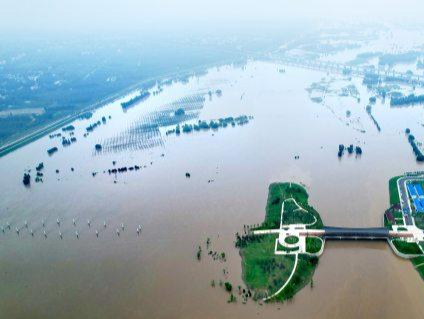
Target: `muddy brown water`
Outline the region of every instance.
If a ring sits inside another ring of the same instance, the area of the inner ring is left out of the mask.
[[[11,224],[11,231],[0,232],[0,318],[255,318],[259,317],[336,318],[396,318],[401,317],[420,318],[424,310],[424,284],[410,262],[397,258],[386,243],[348,242],[328,242],[314,277],[314,288],[306,287],[292,301],[282,304],[259,305],[254,302],[227,304],[228,295],[219,287],[211,288],[210,280],[230,280],[234,286],[241,285],[241,260],[234,246],[235,233],[242,231],[244,225],[263,221],[268,187],[271,182],[288,181],[305,183],[310,195],[310,203],[317,209],[327,226],[381,226],[383,214],[388,205],[388,179],[398,174],[423,169],[416,162],[403,132],[408,126],[419,141],[424,132],[421,122],[423,111],[421,107],[393,109],[387,103],[374,106],[373,113],[383,129],[379,134],[364,109],[370,95],[358,80],[352,79],[361,93],[361,104],[352,98],[327,95],[324,105],[311,102],[305,88],[328,74],[287,67],[285,75],[278,72],[279,65],[250,61],[245,68],[224,67],[210,70],[207,75],[165,87],[164,92],[123,113],[118,101],[98,110],[91,119],[75,123],[78,142],[49,158],[45,151],[59,142],[45,137],[0,159],[0,225]],[[147,112],[184,96],[222,89],[222,97],[207,97],[199,118],[207,119],[244,114],[255,116],[247,126],[178,136],[164,136],[164,146],[140,151],[127,151],[97,155],[93,151],[95,144],[107,138],[116,136]],[[212,249],[226,252],[227,262],[214,261],[204,254],[200,262],[196,261],[196,250],[209,236],[212,241]],[[22,185],[23,169],[34,167],[44,161],[44,183],[33,183],[29,189]],[[360,145],[364,151],[361,158],[346,155],[340,160],[336,157],[339,143]],[[147,165],[141,171],[118,174],[116,178],[102,172],[112,167],[114,159],[118,166]],[[81,137],[85,127],[105,115],[113,118],[85,138]],[[59,239],[56,219],[60,219],[63,239]],[[34,238],[24,226],[25,219],[35,232]],[[42,219],[46,221],[47,240],[43,236]],[[138,237],[135,230],[142,224],[142,234]],[[122,222],[126,229],[115,235]],[[351,119],[344,115],[348,108],[352,112]],[[13,230],[22,227],[19,237]],[[228,279],[223,276],[223,269],[228,270]],[[356,130],[359,125],[366,133]],[[191,179],[184,177],[190,171]]]

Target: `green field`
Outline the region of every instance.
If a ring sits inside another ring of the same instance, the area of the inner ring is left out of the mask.
[[[243,279],[247,286],[254,291],[254,298],[261,299],[277,291],[289,277],[292,271],[295,257],[293,256],[286,256],[282,257],[274,254],[275,240],[278,236],[260,236],[258,240],[249,244],[244,248],[240,250],[242,261]]]
[[[318,253],[321,249],[322,244],[322,240],[320,238],[314,237],[307,237],[306,240],[306,251],[310,253]]]
[[[398,176],[394,177],[389,180],[389,190],[390,202],[390,206],[391,206],[395,204],[399,204],[400,202],[400,200],[397,185],[397,181],[401,176]]]
[[[295,236],[289,236],[285,238],[285,242],[288,244],[295,244],[299,242],[299,238]]]
[[[396,239],[391,241],[393,244],[399,252],[408,255],[413,255],[422,254],[422,252],[419,247],[418,244],[414,243],[410,243],[400,240]]]
[[[303,220],[307,223],[313,222],[315,217],[317,221],[313,226],[314,229],[323,229],[323,224],[321,218],[314,208],[308,205],[308,195],[305,189],[300,185],[292,183],[272,183],[269,187],[268,199],[266,209],[265,221],[256,229],[272,229],[279,228],[282,204],[282,202],[286,199],[292,198],[296,200],[299,205],[304,209],[308,211],[308,213],[304,213],[294,210],[298,208],[294,203],[289,202],[285,202],[284,220],[282,220],[288,224],[302,223]]]
[[[414,215],[414,218],[416,226],[421,229],[424,229],[424,214],[421,213],[419,214]]]
[[[317,266],[319,261],[318,257],[312,257],[305,255],[299,254],[298,257],[299,258],[297,266],[296,271],[289,284],[285,288],[282,293],[276,296],[275,300],[280,301],[291,299],[295,296],[295,294],[311,282],[314,272]]]
[[[275,255],[274,251],[277,235],[267,235],[255,236],[250,234],[237,238],[236,245],[240,250],[240,254],[242,258],[242,265],[243,279],[247,287],[254,292],[254,299],[262,299],[275,293],[286,283],[292,272],[295,260],[295,255]],[[268,200],[266,207],[265,220],[260,226],[253,229],[272,229],[279,228],[282,202],[290,198],[294,198],[300,206],[309,212],[299,211],[297,206],[289,201],[285,203],[284,217],[288,217],[283,221],[291,221],[298,223],[304,221],[311,222],[316,221],[312,228],[323,228],[323,224],[319,215],[313,208],[308,205],[308,195],[306,191],[302,186],[291,183],[274,183],[269,186]],[[305,255],[299,254],[296,270],[291,280],[284,290],[273,299],[275,301],[283,301],[291,298],[300,290],[308,284],[311,280],[318,263],[318,258]],[[278,245],[278,250],[293,251],[292,248],[288,248]],[[299,239],[288,237],[290,243],[295,244]],[[311,241],[311,249],[317,249],[317,242]],[[321,241],[318,245],[320,249]]]

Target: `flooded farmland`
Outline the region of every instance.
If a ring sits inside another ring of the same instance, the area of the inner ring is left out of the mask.
[[[243,226],[263,221],[269,183],[280,181],[291,181],[305,184],[312,203],[327,226],[381,226],[384,210],[389,206],[388,179],[407,171],[423,170],[416,160],[404,132],[407,127],[419,138],[424,134],[422,106],[396,108],[378,99],[372,107],[372,114],[381,129],[377,128],[366,109],[373,94],[359,78],[284,65],[277,62],[251,61],[242,66],[228,65],[209,69],[205,74],[154,88],[158,93],[124,111],[120,104],[135,96],[137,91],[96,110],[91,117],[73,121],[75,142],[64,148],[61,137],[44,137],[0,159],[0,223],[5,231],[0,233],[0,317],[9,318],[76,318],[249,318],[260,317],[338,318],[420,316],[424,309],[420,296],[424,295],[424,284],[411,264],[395,256],[386,243],[328,243],[314,277],[314,288],[306,287],[291,301],[283,304],[227,303],[227,295],[223,288],[210,286],[211,281],[231,281],[234,287],[241,285],[241,259],[234,245],[235,233],[243,231]],[[222,119],[249,116],[249,123],[221,128],[166,134],[180,125]],[[225,253],[226,261],[214,260],[205,254],[199,262],[196,258],[196,247],[205,244],[208,237],[214,250]],[[361,146],[362,156],[337,156],[338,144]],[[44,163],[42,182],[34,183],[36,165]],[[32,175],[31,187],[24,187],[21,180],[25,171]],[[58,151],[49,157],[47,150],[57,146]],[[87,127],[99,121],[100,125],[88,132]],[[58,130],[56,134],[70,136],[69,132]],[[128,168],[120,173],[109,170]]]

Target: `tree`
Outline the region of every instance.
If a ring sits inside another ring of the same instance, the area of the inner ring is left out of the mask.
[[[23,183],[25,186],[29,186],[30,185],[31,177],[28,173],[24,173],[23,182]]]
[[[225,289],[227,292],[231,292],[232,291],[232,287],[231,283],[227,282],[225,282],[224,287],[225,285]]]

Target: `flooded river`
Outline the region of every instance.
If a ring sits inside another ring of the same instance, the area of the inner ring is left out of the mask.
[[[162,91],[123,113],[120,103],[132,97],[124,97],[96,111],[90,119],[78,120],[74,123],[77,142],[64,149],[58,138],[44,137],[0,159],[0,223],[6,230],[0,234],[0,318],[336,318],[419,318],[424,311],[424,284],[410,262],[397,258],[386,243],[331,242],[327,244],[314,277],[314,286],[304,288],[292,301],[282,304],[259,305],[250,300],[246,303],[227,304],[228,296],[220,286],[211,287],[210,281],[229,280],[235,287],[241,284],[241,259],[234,245],[235,233],[243,231],[243,226],[263,221],[269,183],[280,181],[291,181],[306,184],[311,202],[328,226],[381,226],[384,211],[388,206],[388,179],[407,171],[423,170],[416,162],[404,132],[408,126],[419,141],[424,134],[422,107],[391,108],[388,101],[373,106],[373,115],[381,127],[380,133],[365,110],[371,93],[361,84],[362,80],[270,63],[252,61],[242,67],[228,66],[210,69],[206,74],[164,86]],[[183,106],[192,111],[193,121],[243,115],[254,116],[246,125],[179,135],[165,133],[173,127],[160,127],[152,133],[137,129],[158,111]],[[332,82],[322,103],[315,103],[306,89],[323,78]],[[211,239],[213,250],[226,252],[226,262],[215,261],[204,253],[200,262],[196,260],[197,246],[204,247],[207,238]],[[361,146],[363,153],[362,157],[348,156],[337,158],[338,144]],[[338,94],[340,87],[354,84],[358,90],[360,99]],[[109,168],[140,165],[141,170],[109,175]],[[35,166],[44,162],[43,183],[34,183]],[[105,116],[107,121],[84,138],[85,128]],[[32,181],[30,188],[23,187],[22,178],[25,169],[31,169]],[[49,158],[46,151],[55,145],[60,150]],[[97,143],[110,146],[101,152],[93,150]],[[186,102],[188,97],[196,97],[197,105]],[[140,236],[135,232],[140,224],[142,228]]]

